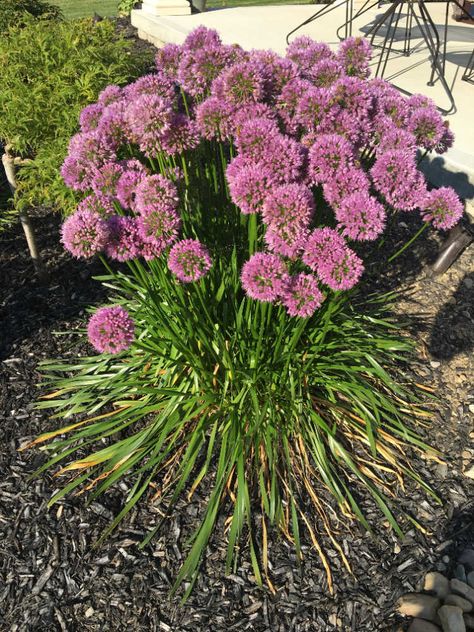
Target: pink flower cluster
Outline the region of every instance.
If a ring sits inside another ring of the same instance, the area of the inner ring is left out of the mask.
[[[114,306],[98,309],[89,321],[87,331],[89,340],[92,345],[98,352],[103,353],[117,354],[129,348],[134,339],[134,332],[135,328],[133,320],[125,309],[120,306]]]
[[[69,187],[87,194],[75,213],[65,223],[61,232],[64,245],[76,257],[90,257],[100,252],[120,262],[140,257],[150,261],[168,252],[168,267],[180,282],[194,282],[209,272],[212,264],[208,249],[197,239],[187,195],[181,195],[182,174],[176,166],[192,166],[195,155],[202,165],[204,155],[218,156],[218,142],[226,155],[232,155],[225,172],[230,200],[223,201],[223,209],[257,216],[260,248],[241,269],[242,287],[252,299],[282,303],[291,316],[309,317],[321,303],[325,292],[351,289],[360,279],[364,266],[357,252],[357,242],[378,239],[385,227],[387,213],[419,209],[424,220],[443,230],[452,227],[462,215],[462,206],[452,189],[429,192],[417,165],[417,149],[442,153],[451,147],[454,138],[432,101],[418,94],[407,99],[381,79],[369,79],[370,45],[362,38],[348,38],[335,53],[328,46],[304,37],[294,39],[284,58],[270,51],[245,51],[238,46],[224,46],[216,32],[199,26],[188,37],[182,46],[166,45],[156,55],[156,71],[123,88],[111,85],[102,92],[97,102],[85,108],[80,117],[81,131],[73,137],[61,173]]]

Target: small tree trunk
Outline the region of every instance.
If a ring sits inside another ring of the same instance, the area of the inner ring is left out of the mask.
[[[38,250],[34,229],[30,218],[26,213],[20,214],[20,219],[34,266],[37,275],[42,281],[46,281],[48,277],[46,270]],[[10,189],[14,196],[17,187],[16,180],[16,173],[14,159],[7,153],[2,154],[2,162]]]

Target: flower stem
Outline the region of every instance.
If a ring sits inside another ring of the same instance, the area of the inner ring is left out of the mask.
[[[428,226],[430,224],[426,221],[423,225],[412,238],[408,241],[395,253],[391,256],[388,260],[389,263],[396,259],[399,255],[400,255],[420,236]]]

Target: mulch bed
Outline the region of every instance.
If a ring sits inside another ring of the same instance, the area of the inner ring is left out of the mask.
[[[474,367],[474,271],[472,248],[467,250],[444,276],[432,278],[428,268],[436,256],[439,239],[431,233],[419,240],[413,249],[397,260],[383,286],[407,289],[396,307],[401,319],[410,314],[418,351],[413,378],[434,388],[440,400],[435,420],[422,433],[445,455],[445,465],[414,457],[414,467],[430,482],[444,501],[438,507],[417,490],[400,491],[400,497],[427,529],[425,534],[412,528],[402,542],[380,526],[372,536],[357,527],[340,526],[340,538],[353,569],[353,577],[344,570],[330,542],[320,536],[333,568],[335,594],[330,596],[324,570],[308,539],[303,566],[298,566],[293,550],[275,534],[270,534],[271,577],[278,594],[255,586],[245,544],[236,574],[224,576],[226,542],[221,523],[209,545],[198,582],[188,602],[181,607],[178,597],[169,599],[169,589],[186,552],[186,539],[206,498],[205,489],[189,503],[184,500],[160,534],[144,551],[135,546],[160,517],[152,504],[143,503],[99,549],[92,546],[123,504],[128,490],[126,481],[87,508],[83,497],[68,498],[48,510],[46,504],[58,485],[50,473],[31,481],[28,477],[45,459],[37,449],[18,453],[18,447],[41,432],[55,428],[57,423],[32,407],[39,394],[39,362],[45,358],[74,357],[85,352],[74,331],[83,326],[87,307],[105,300],[104,290],[90,278],[101,271],[99,264],[73,261],[59,245],[59,218],[51,214],[36,220],[40,247],[50,273],[49,284],[37,283],[19,225],[0,235],[0,567],[0,631],[96,631],[233,632],[322,632],[335,630],[365,632],[403,630],[404,623],[392,610],[398,595],[416,589],[426,571],[438,569],[452,575],[457,553],[474,540],[473,482],[462,471],[474,463],[474,388],[470,382]],[[416,221],[408,216],[388,241],[387,249],[409,237]],[[382,282],[373,277],[372,287]]]

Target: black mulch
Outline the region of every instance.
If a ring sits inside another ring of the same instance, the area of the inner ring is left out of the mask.
[[[417,340],[418,358],[412,369],[419,382],[433,386],[443,402],[433,423],[422,433],[445,454],[446,465],[414,457],[414,464],[443,498],[443,506],[435,505],[413,488],[398,492],[426,528],[426,534],[410,529],[401,543],[381,525],[372,537],[356,527],[339,526],[344,549],[355,575],[345,572],[330,542],[320,536],[333,568],[335,593],[331,597],[320,560],[307,541],[304,564],[299,568],[293,550],[274,533],[270,538],[271,577],[278,594],[255,586],[245,543],[242,547],[242,560],[235,574],[224,577],[225,541],[221,524],[211,542],[194,592],[185,606],[179,606],[179,598],[168,599],[168,591],[187,549],[186,539],[206,498],[205,490],[182,504],[154,541],[143,551],[135,546],[160,517],[151,503],[139,507],[98,550],[92,547],[103,529],[123,505],[128,488],[126,482],[86,509],[83,497],[69,498],[48,510],[46,503],[58,485],[50,474],[29,482],[28,477],[44,460],[40,451],[17,452],[20,445],[57,424],[31,407],[38,395],[38,363],[44,358],[74,357],[84,351],[74,331],[83,325],[87,306],[105,300],[104,291],[90,277],[101,272],[100,266],[71,260],[63,251],[58,241],[59,219],[50,215],[36,220],[41,250],[50,272],[49,284],[37,283],[18,225],[0,236],[0,552],[0,631],[87,631],[242,632],[323,632],[332,630],[366,632],[403,630],[404,622],[392,610],[399,594],[416,589],[427,570],[453,571],[457,552],[474,541],[473,482],[462,473],[474,463],[474,389],[472,385],[474,334],[474,274],[473,245],[443,277],[430,278],[428,265],[435,260],[439,240],[431,233],[397,261],[384,285],[411,288],[397,306],[400,317],[415,316],[412,331]],[[416,221],[407,216],[387,246],[391,249],[412,234]]]

